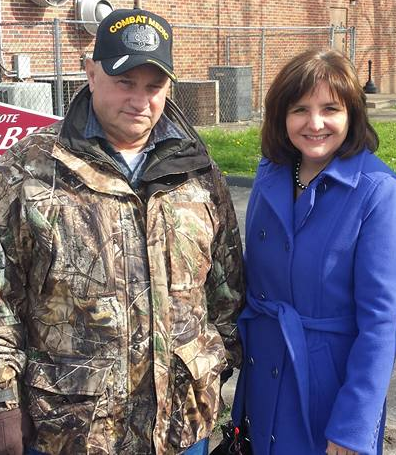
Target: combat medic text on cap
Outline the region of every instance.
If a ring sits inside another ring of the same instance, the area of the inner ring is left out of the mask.
[[[147,63],[154,64],[163,70],[175,83],[177,79],[173,71],[172,42],[172,30],[168,22],[161,17],[148,11],[136,8],[137,9],[116,9],[100,22],[97,32],[93,56],[93,61],[101,61],[103,69],[107,74],[113,76],[121,74],[137,66]]]

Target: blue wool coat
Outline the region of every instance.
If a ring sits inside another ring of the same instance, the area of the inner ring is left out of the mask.
[[[239,320],[239,328],[244,347],[245,359],[238,384],[233,412],[234,422],[239,423],[244,412],[248,417],[254,453],[261,455],[299,455],[324,454],[327,439],[365,455],[381,453],[384,418],[383,409],[394,361],[396,324],[396,181],[393,172],[375,156],[365,150],[349,159],[336,158],[311,183],[295,202],[291,166],[275,165],[264,158],[260,163],[248,206],[246,228],[247,305]]]

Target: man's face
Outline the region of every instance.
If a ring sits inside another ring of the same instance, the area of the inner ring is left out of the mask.
[[[87,60],[87,73],[90,90],[92,94],[94,111],[110,143],[118,149],[137,153],[146,143],[152,129],[159,119],[163,111],[167,92],[169,87],[170,81],[167,75],[154,65],[146,64],[136,67],[118,76],[109,76],[104,72],[100,63]]]

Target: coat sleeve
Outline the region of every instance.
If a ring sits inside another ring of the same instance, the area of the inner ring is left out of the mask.
[[[363,218],[356,249],[354,271],[354,292],[358,333],[349,355],[345,381],[338,394],[326,430],[326,438],[338,444],[363,454],[374,453],[381,424],[382,411],[390,381],[395,353],[396,315],[396,180],[390,176],[379,183],[368,200],[366,211]]]
[[[218,230],[212,246],[212,266],[205,285],[208,305],[208,322],[214,324],[222,337],[225,346],[229,371],[234,367],[240,367],[242,354],[241,347],[236,325],[237,318],[240,313],[244,300],[244,290],[242,245],[237,221],[229,190],[224,178],[215,165],[213,170],[214,180],[214,190],[212,194],[213,201],[217,208],[219,223]],[[227,377],[227,369],[223,376]]]
[[[29,247],[30,241],[29,236],[25,236],[24,229],[24,223],[21,217],[21,205],[17,194],[22,178],[19,166],[15,164],[14,157],[10,152],[2,157],[0,163],[0,393],[2,397],[0,401],[0,412],[18,407],[18,376],[22,373],[25,364],[24,343],[24,336],[22,320],[22,315],[26,300],[26,272],[28,264],[22,265],[25,260],[23,251]]]

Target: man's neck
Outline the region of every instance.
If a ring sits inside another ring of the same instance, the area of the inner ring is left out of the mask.
[[[137,141],[131,142],[132,143],[126,142],[122,142],[113,140],[113,138],[106,135],[107,140],[111,145],[114,149],[116,151],[121,153],[135,155],[139,153],[144,149],[148,142],[149,135]]]
[[[125,154],[135,155],[140,153],[144,148],[144,144],[142,147],[141,145],[137,146],[119,146],[109,141],[110,145],[111,144],[115,151]]]

